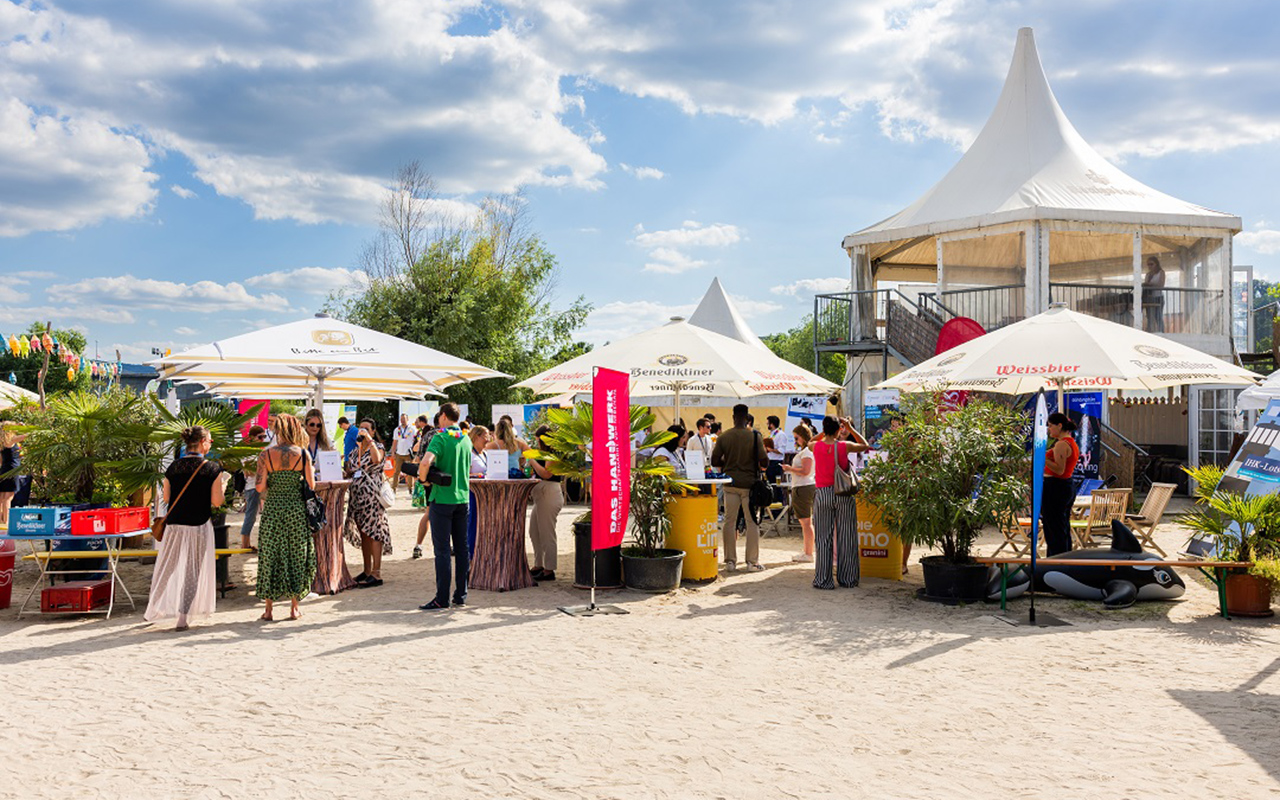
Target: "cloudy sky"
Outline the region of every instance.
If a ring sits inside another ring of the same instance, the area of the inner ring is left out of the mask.
[[[1280,9],[1274,2],[903,0],[675,0],[659,3],[624,0],[208,0],[0,1],[0,331],[41,319],[83,327],[102,352],[140,360],[153,346],[181,347],[300,317],[317,309],[330,291],[359,284],[358,255],[375,230],[377,203],[398,166],[415,159],[432,173],[446,199],[467,205],[490,193],[523,189],[533,224],[561,262],[560,297],[585,294],[596,307],[583,337],[603,342],[689,310],[718,275],[759,334],[790,328],[812,305],[813,292],[839,289],[849,273],[840,238],[908,205],[951,167],[995,104],[1020,26],[1031,26],[1058,100],[1085,138],[1136,178],[1172,195],[1242,217],[1235,261],[1280,279],[1280,195],[1273,186],[1280,160],[1280,60],[1275,50]]]

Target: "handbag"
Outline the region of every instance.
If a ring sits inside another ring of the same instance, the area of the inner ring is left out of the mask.
[[[301,482],[300,492],[303,503],[307,528],[313,535],[318,533],[327,524],[327,513],[325,503],[307,483],[304,476]],[[299,467],[306,467],[305,459]]]
[[[860,480],[853,466],[851,454],[848,454],[849,462],[848,470],[841,468],[839,464],[839,447],[841,443],[837,442],[834,446],[833,453],[834,478],[833,485],[835,495],[841,497],[852,497],[860,491]]]
[[[151,533],[153,540],[160,543],[163,539],[168,513],[164,516],[159,516],[151,523]],[[171,511],[173,507],[177,505],[186,490],[203,467],[202,462],[192,473],[188,480],[170,505],[169,510]]]
[[[391,486],[384,480],[380,485],[378,497],[379,502],[383,509],[391,509],[395,503],[395,495]]]

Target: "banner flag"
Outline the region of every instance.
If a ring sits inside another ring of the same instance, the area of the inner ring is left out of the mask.
[[[592,550],[599,550],[619,546],[625,535],[629,511],[630,467],[631,459],[629,373],[595,367],[592,382],[593,408],[591,453],[592,459],[591,489],[592,497]]]
[[[257,405],[255,417],[244,423],[241,430],[241,438],[247,440],[250,428],[254,425],[259,425],[266,429],[268,425],[270,401],[265,399],[258,400],[250,399],[239,400],[238,413],[246,413],[252,411]]]
[[[1033,575],[1038,548],[1038,539],[1040,528],[1040,519],[1043,491],[1043,480],[1048,442],[1047,425],[1048,414],[1043,389],[1037,395],[1033,432],[1032,501],[1031,537],[1031,558]]]

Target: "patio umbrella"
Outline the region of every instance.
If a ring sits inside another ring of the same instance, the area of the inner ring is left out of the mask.
[[[1008,394],[1027,394],[1043,389],[1155,389],[1194,384],[1254,385],[1260,377],[1248,370],[1163,337],[1087,315],[1060,306],[979,337],[925,361],[877,384],[875,388],[897,388],[908,393],[939,388],[964,389]],[[1059,390],[1059,407],[1064,402]]]
[[[363,398],[420,397],[428,393],[436,394],[447,385],[509,375],[394,336],[318,314],[310,318],[228,338],[149,362],[158,368],[160,379],[178,380],[210,386],[219,385],[228,390],[265,385],[295,392],[294,397],[313,393],[316,403],[322,403],[328,385]]]
[[[673,394],[677,420],[681,396],[690,394],[744,398],[768,393],[813,394],[829,393],[841,387],[766,350],[691,324],[680,317],[673,317],[668,323],[604,346],[515,384],[541,395],[591,392],[592,367],[601,367],[627,372],[631,375],[631,396]]]
[[[33,402],[39,402],[39,396],[35,393],[10,383],[2,381],[0,381],[0,409],[7,409],[20,402],[26,400]]]
[[[1251,410],[1264,410],[1272,399],[1280,398],[1280,371],[1276,371],[1266,376],[1265,380],[1258,385],[1246,389],[1238,396],[1236,404],[1236,411],[1241,412]]]

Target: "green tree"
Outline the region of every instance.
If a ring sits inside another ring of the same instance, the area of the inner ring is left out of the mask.
[[[38,391],[38,374],[44,362],[43,353],[33,353],[28,356],[15,356],[7,349],[7,340],[0,356],[0,380],[8,381],[11,374],[16,377],[16,385],[34,392]],[[45,383],[46,394],[90,389],[92,381],[90,375],[81,371],[76,372],[73,381],[66,378],[67,366],[56,356],[51,356],[48,373]],[[82,354],[88,344],[84,335],[75,330],[55,329],[52,334],[63,347],[73,353]],[[30,335],[45,331],[45,323],[36,322],[29,325],[23,333]]]
[[[402,170],[399,184],[383,207],[382,231],[362,259],[370,284],[355,294],[330,299],[330,309],[343,319],[454,355],[512,375],[513,380],[488,380],[448,387],[449,399],[468,404],[472,416],[485,420],[493,403],[531,398],[526,393],[509,389],[509,384],[549,367],[568,354],[583,352],[585,346],[573,342],[573,333],[584,323],[590,307],[580,295],[561,311],[552,307],[559,266],[540,238],[526,229],[523,200],[511,196],[486,199],[476,217],[462,223],[423,218],[415,212],[433,191],[428,178],[414,165]]]
[[[806,315],[798,325],[784,332],[766,335],[761,338],[765,345],[776,355],[805,369],[810,370],[835,383],[843,384],[845,376],[845,358],[843,354],[833,353],[823,353],[819,365],[819,369],[814,370],[814,359],[812,315]]]

